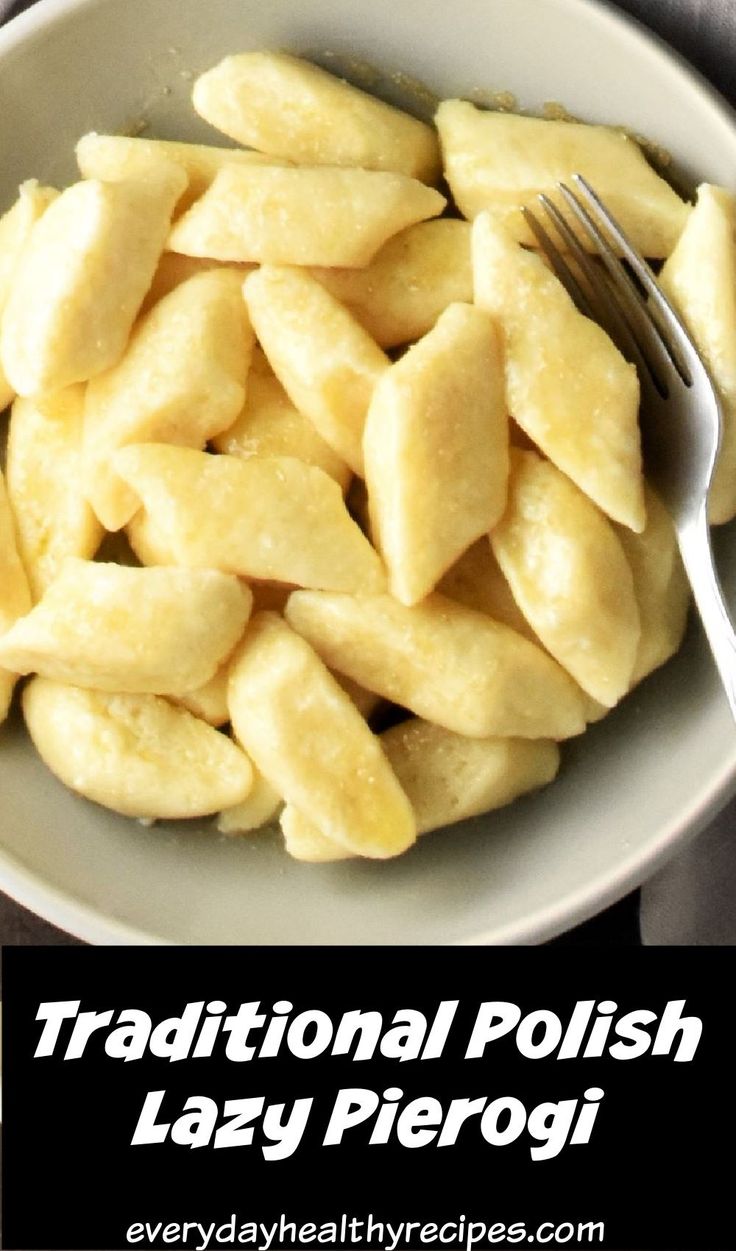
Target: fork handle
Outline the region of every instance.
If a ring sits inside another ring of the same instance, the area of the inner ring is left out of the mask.
[[[702,623],[721,679],[734,721],[736,721],[736,629],[725,600],[714,562],[705,504],[693,519],[682,524],[678,534],[678,540],[683,561]]]

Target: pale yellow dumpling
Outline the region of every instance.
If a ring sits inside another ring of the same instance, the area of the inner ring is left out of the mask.
[[[253,785],[247,798],[236,806],[224,810],[218,815],[217,828],[219,832],[228,835],[238,835],[259,830],[273,822],[283,806],[283,801],[280,795],[259,771],[254,767]]]
[[[134,444],[117,452],[111,463],[144,507],[143,532],[152,537],[157,549],[170,553],[171,562],[191,567],[212,568],[249,578],[356,592],[383,590],[386,580],[380,559],[348,512],[337,483],[320,469],[291,457],[256,457],[246,460],[226,455],[214,455],[164,444]]]
[[[83,450],[84,386],[78,384],[54,393],[40,404],[29,398],[17,398],[12,407],[7,450],[7,486],[16,524],[19,550],[35,599],[39,598],[58,574],[65,559],[70,556],[92,559],[103,537],[103,529],[80,487],[83,474]]]
[[[276,377],[262,351],[255,349],[248,376],[245,404],[234,424],[211,440],[216,451],[247,459],[256,456],[290,456],[316,466],[332,477],[345,491],[351,478],[350,469],[318,432],[314,424],[297,409]]]
[[[631,682],[632,687],[675,654],[681,645],[686,625],[691,593],[682,563],[672,520],[657,494],[647,486],[647,526],[641,534],[635,534],[624,527],[615,527],[631,570],[641,625],[641,632]]]
[[[163,568],[135,568],[68,558],[60,573],[31,612],[17,621],[0,639],[0,664],[20,673],[37,673],[55,680],[96,690],[181,696],[208,683],[238,642],[249,616],[252,599],[250,592],[237,578],[212,570]]]
[[[220,169],[229,164],[249,165],[268,161],[262,154],[235,148],[148,138],[137,136],[103,134],[88,132],[76,144],[76,159],[83,178],[115,181],[156,175],[164,164],[175,164],[183,170],[187,179],[176,206],[176,212],[180,213],[204,193]]]
[[[295,591],[284,610],[288,622],[309,641],[328,666],[347,674],[361,685],[435,723],[470,737],[504,736],[565,738],[580,733],[585,726],[581,692],[565,671],[542,650],[507,627],[435,593],[410,608],[389,596],[353,596],[317,591]]]
[[[494,555],[488,536],[484,536],[471,546],[447,572],[436,588],[445,596],[476,611],[484,613],[538,644],[539,639],[516,603],[509,585]]]
[[[227,701],[227,691],[229,667],[229,659],[218,668],[213,677],[203,685],[178,697],[177,702],[181,704],[196,716],[211,725],[219,728],[229,721],[229,711]]]
[[[223,268],[195,275],[171,291],[138,324],[121,362],[89,385],[86,398],[84,444],[86,468],[86,493],[99,519],[108,530],[120,529],[131,518],[137,507],[136,497],[112,469],[111,458],[117,448],[135,442],[164,442],[201,449],[209,438],[230,426],[242,409],[254,337],[242,298],[240,274]]]
[[[35,224],[58,194],[55,189],[41,185],[35,180],[29,180],[20,185],[17,201],[0,218],[0,323],[15,273],[22,255]],[[0,412],[9,404],[16,392],[6,377],[0,360]]]
[[[435,326],[381,377],[374,391],[365,424],[363,447],[372,536],[387,565],[391,592],[405,605],[417,603],[435,587],[439,579],[470,544],[490,530],[504,510],[508,472],[508,428],[500,338],[489,316],[470,304],[452,304],[440,316]]]
[[[15,270],[2,321],[0,336],[0,356],[7,379],[18,394],[28,396],[53,391],[96,376],[119,361],[164,246],[173,207],[187,180],[183,171],[175,166],[165,166],[160,177],[111,183],[89,180],[73,184],[53,201],[35,224]]]
[[[264,266],[244,280],[243,291],[253,325],[270,365],[297,409],[312,421],[322,438],[357,474],[363,474],[363,432],[366,415],[377,381],[391,365],[388,358],[358,322],[314,277],[299,268]]]
[[[233,731],[272,788],[288,802],[295,804],[332,838],[358,854],[381,859],[404,852],[416,839],[416,827],[411,807],[375,737],[352,702],[307,643],[275,614],[259,613],[253,619],[233,661],[230,678],[229,699]]]
[[[633,138],[611,127],[551,119],[544,119],[482,109],[462,100],[447,100],[440,105],[436,117],[443,153],[446,177],[461,212],[471,220],[485,210],[520,243],[536,244],[521,211],[523,205],[534,209],[537,196],[543,192],[559,202],[557,183],[568,182],[576,172],[586,177],[621,224],[640,253],[651,258],[668,256],[685,224],[690,209],[665,180],[656,173]]]
[[[251,790],[253,769],[247,757],[236,744],[186,710],[152,694],[122,694],[87,690],[37,677],[28,684],[23,694],[23,711],[30,735],[47,767],[69,787],[86,798],[125,815],[145,820],[193,818],[216,812],[223,806],[241,803]]]
[[[513,449],[507,511],[491,534],[492,548],[519,606],[543,644],[589,695],[608,707],[613,706],[629,688],[640,636],[640,622],[631,571],[614,528],[578,488],[553,465],[536,454]]]
[[[546,739],[530,740],[507,738],[471,739],[413,717],[380,735],[383,748],[414,810],[418,835],[506,805],[521,795],[551,782],[558,771],[560,755],[558,744]],[[328,838],[291,805],[282,813],[281,824],[287,851],[296,859],[313,862],[324,862],[347,858],[350,854],[346,849]]]
[[[537,255],[522,248],[484,212],[473,225],[473,259],[476,303],[498,318],[505,340],[506,382],[509,413],[540,449],[611,518],[641,532],[646,522],[638,415],[639,386],[635,368],[626,361],[603,330],[577,310],[566,290]]]
[[[414,223],[437,217],[445,209],[446,199],[439,192],[401,174],[361,169],[287,167],[257,163],[251,166],[225,165],[217,174],[208,190],[173,225],[167,245],[171,251],[221,260],[282,265],[359,267],[367,264],[387,240]]]
[[[350,166],[398,172],[432,182],[440,173],[438,141],[433,128],[303,59],[282,52],[256,51],[228,56],[197,79],[191,96],[195,108],[209,123],[246,146],[300,163]]]
[[[708,367],[720,397],[723,416],[722,440],[709,500],[709,519],[713,525],[725,523],[736,515],[736,196],[726,189],[705,184],[698,189],[697,202],[677,243],[660,274],[661,285],[683,319]]]
[[[390,238],[366,266],[360,269],[330,268],[312,268],[311,273],[348,309],[382,348],[390,348],[417,340],[431,329],[441,312],[451,303],[473,301],[473,283],[470,246],[470,223],[451,218],[444,217],[411,226]]]

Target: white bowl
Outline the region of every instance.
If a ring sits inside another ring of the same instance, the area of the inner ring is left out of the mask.
[[[0,886],[22,903],[80,937],[96,942],[255,943],[497,943],[541,941],[595,913],[642,881],[726,801],[736,776],[736,733],[697,629],[677,659],[647,681],[601,724],[565,747],[562,774],[552,787],[501,812],[422,839],[413,851],[395,862],[303,866],[287,860],[275,836],[224,840],[208,822],[145,828],[74,797],[39,762],[17,722],[3,729],[0,741]],[[9,203],[19,180],[33,176],[64,182],[74,178],[72,154],[76,138],[89,129],[120,131],[144,120],[159,138],[215,138],[187,101],[192,76],[230,52],[273,46],[320,56],[328,52],[415,76],[446,97],[479,90],[512,90],[526,109],[559,100],[581,118],[626,124],[671,150],[680,172],[691,181],[732,182],[736,165],[736,124],[723,102],[685,65],[636,25],[589,0],[192,0],[45,0],[0,32],[0,203]],[[736,577],[736,540],[731,530],[718,536],[726,586]]]

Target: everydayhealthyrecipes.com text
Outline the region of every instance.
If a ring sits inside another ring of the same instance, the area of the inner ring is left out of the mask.
[[[604,1221],[542,1221],[533,1231],[522,1221],[505,1222],[473,1219],[462,1214],[454,1220],[442,1222],[408,1221],[386,1222],[369,1215],[362,1219],[343,1214],[334,1221],[296,1223],[283,1214],[271,1223],[242,1220],[234,1213],[218,1227],[217,1222],[133,1222],[126,1231],[126,1242],[130,1245],[155,1243],[159,1239],[166,1245],[191,1247],[193,1251],[207,1251],[218,1246],[253,1246],[258,1251],[282,1251],[290,1247],[316,1246],[379,1248],[383,1251],[396,1251],[416,1245],[471,1250],[476,1247],[530,1243],[571,1248],[604,1244],[605,1226]]]
[[[156,1022],[142,1009],[82,1011],[80,1000],[41,1002],[36,1017],[42,1025],[34,1059],[82,1060],[88,1046],[101,1047],[108,1058],[130,1063],[147,1056],[171,1063],[225,1059],[235,1064],[288,1057],[303,1062],[335,1056],[358,1064],[377,1058],[397,1062],[438,1060],[456,1027],[458,1000],[441,1000],[432,1016],[412,1008],[399,1008],[389,1020],[377,1011],[350,1010],[334,1018],[321,1008],[298,1011],[285,999],[266,1006],[259,1001],[240,1003],[234,1013],[220,1000],[187,1003],[180,1015]],[[535,1162],[555,1158],[564,1147],[589,1143],[605,1093],[600,1086],[588,1086],[578,1097],[544,1101],[532,1107],[513,1095],[483,1092],[469,1098],[407,1097],[399,1084],[377,1090],[357,1082],[334,1092],[319,1145],[332,1148],[357,1135],[370,1146],[391,1144],[410,1149],[452,1147],[471,1125],[490,1146],[501,1147],[522,1139]],[[472,1027],[461,1041],[463,1062],[489,1060],[495,1043],[506,1037],[525,1060],[609,1058],[628,1062],[651,1054],[686,1063],[694,1057],[703,1031],[700,1017],[684,1015],[685,1000],[669,1000],[660,1014],[644,1008],[619,1014],[613,1001],[578,1000],[566,1020],[546,1008],[523,1013],[516,1003],[490,1000],[479,1004]],[[131,1140],[131,1146],[171,1143],[186,1148],[254,1148],[267,1160],[282,1160],[296,1153],[324,1095],[278,1101],[262,1096],[236,1097],[217,1101],[202,1093],[174,1097],[164,1087],[146,1092]]]

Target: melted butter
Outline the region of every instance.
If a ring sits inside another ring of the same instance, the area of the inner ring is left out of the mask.
[[[488,109],[492,111],[517,113],[521,112],[517,96],[509,90],[492,90],[480,88],[476,88],[468,94],[467,99],[479,107]]]

